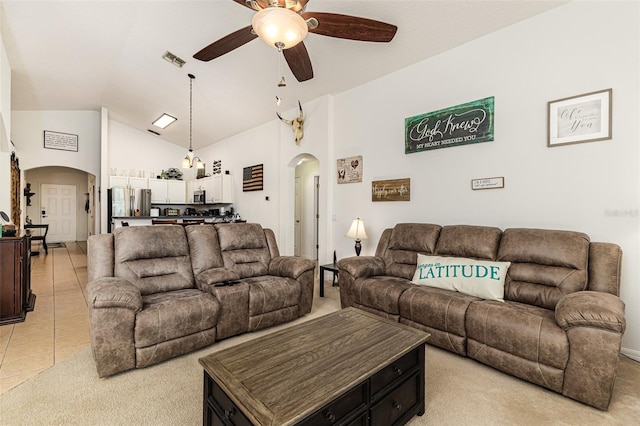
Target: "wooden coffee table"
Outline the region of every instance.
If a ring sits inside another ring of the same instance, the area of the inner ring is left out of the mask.
[[[414,416],[425,414],[424,386],[425,378],[424,345],[430,334],[354,308],[348,308],[282,330],[203,357],[199,361],[204,368],[204,425],[290,425],[297,424],[320,425],[346,424],[351,425],[397,425],[405,423]]]

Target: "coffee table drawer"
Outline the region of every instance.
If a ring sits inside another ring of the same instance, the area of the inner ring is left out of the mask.
[[[206,387],[206,395],[205,403],[213,412],[213,416],[210,420],[213,425],[219,424],[232,426],[251,426],[252,424],[248,419],[225,393],[214,380],[209,377],[205,377]]]
[[[344,424],[342,421],[352,417],[360,411],[366,410],[367,406],[367,382],[360,384],[337,399],[305,419],[301,424],[308,425],[329,425]],[[361,424],[356,422],[355,424]]]
[[[371,393],[374,399],[375,399],[378,393],[393,382],[401,377],[413,372],[413,370],[419,366],[419,352],[414,350],[389,365],[374,375],[371,380]]]
[[[410,417],[414,416],[420,408],[420,402],[418,399],[420,382],[421,378],[420,374],[416,373],[408,378],[408,379],[373,406],[371,410],[371,425],[381,425],[388,426],[397,424],[398,420],[402,425],[406,420],[406,416],[410,413]]]

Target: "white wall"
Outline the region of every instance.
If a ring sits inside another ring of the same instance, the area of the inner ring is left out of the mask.
[[[10,156],[12,149],[10,141],[11,127],[11,67],[5,50],[4,43],[0,35],[0,166],[0,211],[4,211],[11,217],[11,185],[10,162]]]
[[[364,183],[335,186],[334,209],[337,219],[332,237],[340,257],[352,255],[353,241],[343,236],[353,216],[364,217],[369,240],[363,242],[363,254],[373,254],[381,232],[399,222],[428,222],[440,224],[474,224],[506,227],[534,227],[583,231],[594,240],[619,244],[624,250],[621,295],[626,304],[627,331],[622,345],[640,359],[640,238],[639,105],[639,39],[637,2],[574,2],[472,42],[411,67],[336,96],[334,100],[335,154],[336,158],[363,155]],[[483,98],[495,95],[495,141],[404,155],[404,118]],[[546,143],[546,109],[547,101],[613,87],[613,140],[547,148]],[[371,202],[371,180],[411,177],[411,202]],[[505,189],[474,191],[470,189],[471,178],[505,176]],[[614,211],[623,212],[623,216],[611,216]]]
[[[16,149],[16,153],[20,160],[20,166],[24,176],[26,171],[42,167],[59,166],[74,169],[94,175],[99,181],[100,171],[100,113],[95,111],[12,111],[12,133],[11,137]],[[44,149],[44,130],[78,135],[78,152],[49,149]],[[77,221],[77,234],[79,238],[87,233],[86,220]],[[79,210],[83,212],[85,199],[83,194],[77,200]],[[22,202],[22,222],[26,216],[26,206],[23,197]],[[39,223],[39,216],[30,216],[34,223]],[[72,179],[73,171],[64,179]],[[21,184],[23,189],[26,182],[23,178]],[[35,192],[39,193],[39,189],[34,186]],[[86,178],[83,185],[86,189]]]
[[[100,113],[96,111],[13,111],[12,118],[12,139],[20,156],[21,169],[26,170],[38,167],[49,166],[62,166],[78,169],[99,176],[100,168]],[[78,135],[78,152],[44,148],[44,130]]]
[[[181,163],[187,152],[186,148],[173,144],[147,132],[142,132],[111,119],[108,123],[107,165],[109,169],[113,168],[128,173],[132,170],[148,172],[153,172],[154,175],[160,175],[161,171],[171,168],[177,168],[184,172],[185,179],[190,178],[193,171],[180,169]],[[105,188],[109,187],[107,182]]]

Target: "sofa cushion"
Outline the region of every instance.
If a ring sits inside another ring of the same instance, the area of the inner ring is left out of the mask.
[[[429,254],[433,254],[441,227],[439,225],[423,224],[402,223],[396,225],[393,229],[390,237],[388,247],[383,257],[386,265],[386,275],[404,278],[409,280],[413,277],[417,260],[417,253]]]
[[[563,295],[587,289],[588,258],[590,241],[587,235],[580,232],[533,229],[508,229],[503,232],[497,260],[512,262],[505,281],[505,300],[511,300],[554,310],[557,303]]]
[[[217,232],[214,226],[186,226],[185,230],[189,246],[193,272],[195,276],[206,270],[222,267],[223,263]]]
[[[478,260],[456,257],[429,256],[418,254],[417,267],[412,282],[419,285],[424,285],[459,292],[484,299],[503,300],[504,284],[505,277],[510,264],[509,262],[494,262],[483,260]]]
[[[142,295],[195,287],[189,252],[189,247],[183,227],[173,225],[161,226],[154,226],[125,227],[116,229],[114,233],[114,268],[115,276],[127,280],[139,288]]]
[[[154,294],[143,297],[143,310],[137,314],[135,326],[135,348],[141,348],[211,329],[216,326],[219,309],[219,304],[213,295],[194,289],[181,290]]]
[[[265,275],[267,276],[248,278],[242,280],[249,284],[249,316],[253,316],[290,307],[299,305],[300,301],[301,291],[299,283],[295,279]]]
[[[268,269],[271,258],[264,230],[259,224],[243,223],[237,224],[229,224],[215,225],[218,233],[223,261],[225,267],[236,272],[240,278],[261,276],[268,274]]]
[[[466,344],[465,317],[468,306],[473,302],[480,299],[460,293],[436,288],[421,286],[412,286],[401,294],[399,302],[400,322],[431,333],[429,344],[437,346],[452,351],[461,355],[467,355]]]
[[[413,285],[405,279],[401,278],[383,275],[357,279],[354,284],[352,290],[352,300],[357,304],[394,315],[399,315],[399,304],[400,295]]]
[[[563,372],[569,358],[569,345],[566,333],[557,324],[552,310],[515,302],[477,301],[471,303],[467,311],[465,324],[468,342],[468,356],[517,376],[557,391],[562,390]]]
[[[462,225],[451,225],[442,227],[434,254],[441,256],[451,256],[471,258],[496,260],[499,246],[502,232],[499,228],[482,226]]]

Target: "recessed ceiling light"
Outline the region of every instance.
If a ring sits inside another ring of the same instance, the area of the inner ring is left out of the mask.
[[[164,112],[161,116],[152,123],[155,126],[164,129],[172,123],[176,121],[178,119],[165,113]]]

